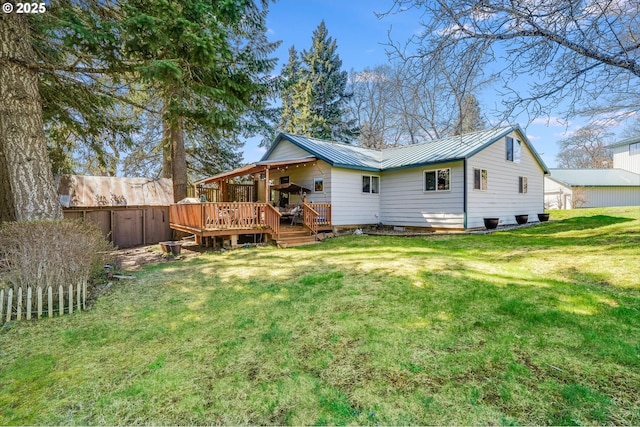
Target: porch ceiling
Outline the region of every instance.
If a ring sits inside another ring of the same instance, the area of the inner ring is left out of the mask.
[[[313,156],[296,159],[279,160],[269,161],[263,161],[251,164],[229,171],[218,174],[193,183],[196,187],[222,180],[227,179],[264,172],[268,169],[292,165],[312,162],[318,160]]]

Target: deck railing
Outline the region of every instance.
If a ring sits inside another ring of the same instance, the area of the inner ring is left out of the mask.
[[[204,224],[203,221],[203,217],[204,203],[198,203],[196,204],[172,204],[169,208],[169,213],[170,223],[177,224],[187,227],[197,229],[202,229]]]
[[[174,204],[170,206],[170,223],[180,230],[187,228],[195,232],[199,231],[242,230],[269,229],[271,233],[277,236],[280,232],[280,219],[282,215],[274,207],[267,203],[235,202],[206,202],[204,203],[182,204]]]
[[[313,208],[310,204],[303,203],[303,224],[310,229],[313,235],[317,235],[318,229],[318,223],[319,213],[315,210]]]
[[[265,222],[266,226],[270,228],[274,236],[278,238],[280,231],[280,221],[282,214],[270,204],[265,204],[264,215],[265,213]]]
[[[204,223],[202,228],[207,229],[252,229],[266,226],[264,211],[266,204],[262,203],[240,202],[219,202],[215,203],[202,203],[203,215]]]
[[[332,219],[331,204],[329,203],[310,203],[309,205],[314,211],[318,213],[317,222],[319,228],[330,227],[332,223]]]

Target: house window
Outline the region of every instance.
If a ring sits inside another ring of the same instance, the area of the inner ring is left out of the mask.
[[[527,177],[520,176],[519,179],[519,193],[523,194],[527,193],[527,188],[528,186],[527,181]]]
[[[506,160],[518,163],[520,162],[521,150],[521,141],[514,139],[510,137],[506,137]]]
[[[278,180],[280,180],[280,184],[286,184],[290,182],[289,176],[283,176]]]
[[[450,169],[440,169],[438,170],[424,171],[424,191],[446,191],[450,190]]]
[[[323,178],[314,178],[314,192],[323,192],[324,190],[323,182]]]
[[[375,176],[363,175],[362,178],[362,192],[364,193],[379,194],[379,177]]]
[[[640,142],[638,143],[634,143],[629,145],[629,154],[632,155],[640,154]]]
[[[474,190],[485,191],[487,191],[487,178],[488,174],[486,169],[478,169],[474,168]]]

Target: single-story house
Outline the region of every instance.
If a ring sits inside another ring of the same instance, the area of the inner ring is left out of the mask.
[[[640,206],[640,175],[623,169],[550,169],[550,175],[545,178],[545,206],[549,209],[568,209],[584,207],[635,206]]]
[[[529,221],[537,221],[537,215],[544,211],[544,176],[549,170],[519,126],[508,126],[440,139],[434,141],[379,150],[285,133],[279,134],[261,160],[254,164],[199,181],[196,186],[213,184],[221,188],[231,179],[244,175],[252,176],[256,186],[256,211],[247,209],[245,214],[258,216],[254,219],[235,216],[234,223],[242,223],[278,234],[267,222],[272,208],[295,204],[308,205],[317,222],[334,228],[381,224],[385,225],[434,229],[462,230],[482,227],[484,217],[498,217],[501,224],[516,224],[515,215],[529,215]],[[216,225],[212,228],[199,230],[205,235],[221,235],[224,231],[221,209],[205,212],[205,206],[190,213],[175,210],[171,220],[173,228],[195,233],[208,218]],[[271,188],[293,182],[306,191],[295,194],[287,193],[283,202],[283,194]],[[304,222],[313,218],[305,213]],[[230,208],[239,213],[241,206]]]

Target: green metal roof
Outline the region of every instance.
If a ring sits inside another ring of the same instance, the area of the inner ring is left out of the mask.
[[[334,166],[341,167],[375,171],[379,171],[381,164],[381,151],[352,145],[285,133],[281,133],[276,139],[272,145],[270,150],[263,156],[262,161],[267,159],[279,141],[283,139],[287,140],[318,158]]]
[[[629,187],[640,187],[640,175],[621,169],[550,169],[550,178],[570,186],[603,187],[622,186]]]
[[[466,159],[514,131],[518,131],[542,167],[544,171],[548,171],[546,166],[535,150],[527,140],[519,126],[509,126],[475,132],[463,135],[449,137],[423,143],[407,145],[380,150],[372,149],[336,142],[327,141],[303,136],[281,133],[261,160],[266,160],[281,140],[286,140],[333,166],[372,171],[393,170],[424,165],[435,164]]]

